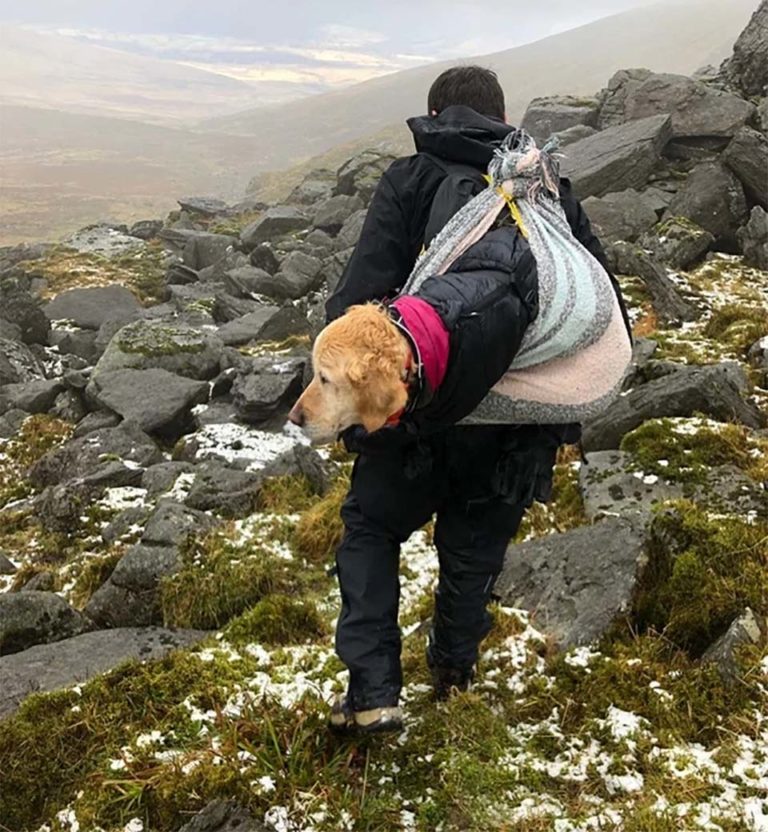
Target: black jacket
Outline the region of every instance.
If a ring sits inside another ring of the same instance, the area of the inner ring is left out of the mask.
[[[451,106],[436,117],[421,117],[408,120],[419,153],[395,161],[383,175],[372,200],[359,240],[336,289],[326,304],[328,321],[340,316],[350,305],[395,297],[410,273],[420,251],[433,232],[426,233],[435,195],[449,172],[460,171],[453,188],[460,190],[455,205],[447,207],[444,219],[485,186],[482,176],[494,151],[512,127],[462,106]],[[448,274],[427,279],[417,294],[437,309],[450,333],[450,360],[445,380],[430,403],[408,415],[408,428],[424,433],[446,428],[468,415],[507,370],[538,307],[538,285],[535,261],[528,245],[514,225],[507,224],[491,231],[454,264]],[[566,179],[561,180],[561,203],[575,236],[608,270],[604,252]],[[547,426],[546,432],[557,436],[559,442],[574,442],[580,434],[578,425]],[[616,279],[611,276],[628,328],[628,320]],[[527,426],[526,431],[536,432],[536,426]]]

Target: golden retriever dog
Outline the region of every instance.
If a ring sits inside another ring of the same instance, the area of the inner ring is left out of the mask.
[[[355,424],[362,424],[369,433],[380,429],[404,409],[408,399],[408,379],[412,353],[410,345],[383,307],[375,304],[352,306],[345,314],[328,325],[317,337],[313,350],[313,378],[289,414],[289,420],[301,427],[314,442],[319,443],[335,440],[340,432]]]

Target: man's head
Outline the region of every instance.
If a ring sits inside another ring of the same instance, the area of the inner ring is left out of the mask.
[[[489,69],[474,65],[453,67],[441,73],[433,83],[428,94],[428,112],[435,116],[451,105],[464,105],[483,115],[503,120],[506,118],[504,94],[495,72]]]

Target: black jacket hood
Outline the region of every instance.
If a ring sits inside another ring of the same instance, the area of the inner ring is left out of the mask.
[[[437,116],[419,116],[408,119],[407,124],[413,134],[417,151],[432,154],[456,163],[472,165],[485,171],[496,149],[513,127],[498,119],[479,114],[469,107],[462,105],[453,105],[446,108]]]

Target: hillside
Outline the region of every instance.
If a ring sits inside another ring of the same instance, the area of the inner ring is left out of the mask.
[[[44,108],[82,114],[125,118],[167,125],[233,112],[239,109],[271,102],[268,89],[264,98],[255,87],[238,81],[184,65],[79,42],[71,38],[39,32],[3,24],[0,28],[0,106],[12,105]]]
[[[40,73],[26,80],[21,69],[4,79],[3,127],[0,146],[0,244],[55,236],[106,216],[126,221],[172,208],[172,194],[198,192],[230,198],[238,187],[242,191],[254,175],[283,169],[330,151],[333,164],[358,149],[385,140],[400,149],[409,146],[403,119],[424,109],[425,90],[440,67],[435,65],[399,73],[339,91],[302,100],[300,104],[263,109],[230,118],[203,122],[197,129],[163,133],[118,119],[93,121],[96,116],[62,113],[63,105],[103,115],[114,110],[144,112],[143,118],[177,118],[197,107],[242,106],[241,86],[202,72],[202,85],[185,71],[158,90],[151,85],[159,70],[153,61],[145,79],[144,59],[87,46],[88,60],[78,58],[82,46],[66,44],[80,78],[90,79],[93,100],[82,100],[57,71],[58,60],[40,60]],[[672,3],[625,13],[522,47],[476,59],[497,68],[507,91],[510,118],[518,118],[533,96],[561,92],[591,94],[621,66],[646,66],[655,70],[688,72],[725,54],[754,6],[754,0],[695,0],[688,4]],[[26,65],[0,57],[0,72]],[[10,108],[11,101],[43,104],[47,107]],[[55,40],[52,56],[65,46]],[[94,64],[91,50],[106,61]],[[168,104],[169,89],[177,90]],[[277,186],[270,193],[286,193]],[[37,56],[34,42],[28,49]]]

